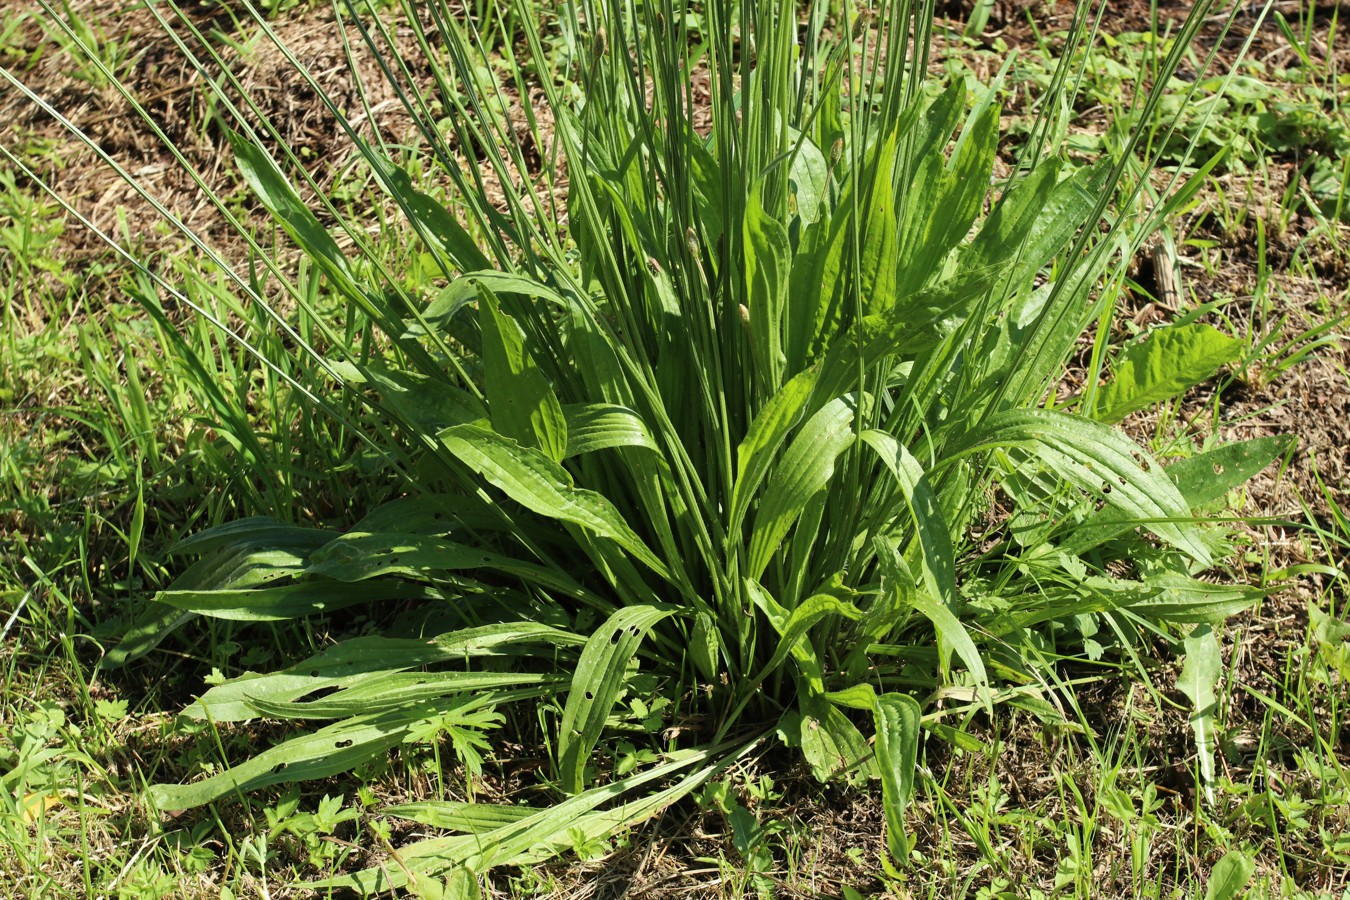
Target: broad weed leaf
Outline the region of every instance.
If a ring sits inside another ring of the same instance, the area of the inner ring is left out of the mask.
[[[970,633],[953,610],[939,599],[932,596],[925,590],[921,589],[906,594],[909,602],[932,623],[938,639],[942,666],[946,670],[951,652],[955,651],[970,672],[985,704],[989,706],[988,678],[982,657]],[[884,579],[892,584],[902,583],[893,570],[896,551],[878,536],[875,543]]]
[[[339,362],[331,366],[347,386],[354,389],[371,388],[378,394],[383,404],[407,426],[421,433],[433,433],[442,428],[479,420],[486,415],[486,409],[477,397],[443,379],[378,365],[355,366]]]
[[[332,537],[334,533],[319,529],[279,526],[267,518],[254,518],[219,529],[209,530],[196,538],[182,542],[175,548],[175,553],[201,553],[202,557],[175,579],[168,590],[183,601],[190,595],[220,590],[248,590],[267,586],[301,575],[307,563],[308,555]],[[199,599],[180,603],[150,604],[124,633],[121,640],[100,661],[100,668],[117,668],[150,652],[172,633],[192,619],[195,614],[189,607]]]
[[[1150,620],[1183,623],[1207,623],[1218,628],[1224,620],[1249,608],[1269,594],[1261,588],[1238,585],[1213,584],[1178,573],[1152,575],[1144,583],[1155,594],[1146,601],[1128,606],[1131,611]]]
[[[452,281],[427,307],[421,318],[429,322],[443,323],[476,302],[482,289],[488,290],[497,298],[524,298],[541,301],[560,310],[568,309],[572,306],[557,290],[534,279],[514,273],[489,270],[474,270]]]
[[[243,136],[230,132],[230,143],[243,178],[271,214],[342,293],[345,297],[358,305],[367,315],[391,328],[397,317],[389,305],[361,286],[348,259],[335,240],[301,199],[295,189],[268,153]]]
[[[769,621],[779,633],[779,641],[774,653],[757,676],[751,679],[751,684],[759,684],[770,674],[777,671],[792,653],[805,661],[815,663],[813,651],[803,645],[803,639],[811,629],[828,616],[836,616],[854,621],[861,617],[861,612],[855,607],[829,594],[818,594],[810,597],[789,612],[779,607],[770,609]],[[753,596],[763,604],[764,593],[758,592]],[[818,662],[810,668],[818,668]]]
[[[1210,874],[1203,900],[1237,900],[1255,872],[1255,862],[1245,853],[1239,850],[1230,850],[1215,865]]]
[[[910,293],[941,276],[944,258],[966,237],[987,193],[998,132],[998,110],[989,106],[975,111],[966,133],[948,160],[942,151],[965,110],[965,83],[957,81],[935,100],[921,120],[921,138],[905,157],[909,171],[901,175],[901,183],[913,186],[900,194],[898,251],[899,273],[897,281],[902,293]]]
[[[789,188],[792,199],[792,206],[802,225],[810,225],[819,220],[828,202],[829,172],[827,163],[821,149],[811,140],[795,130],[789,131],[790,138],[797,148],[792,156],[789,178]]]
[[[1132,413],[1177,396],[1214,375],[1221,367],[1236,361],[1243,351],[1244,343],[1202,323],[1168,326],[1150,331],[1144,340],[1130,344],[1116,357],[1111,366],[1111,376],[1106,386],[1098,391],[1093,417],[1107,423],[1117,422]]]
[[[612,404],[578,404],[565,407],[567,442],[565,457],[569,458],[606,449],[624,447],[639,448],[660,454],[660,448],[645,422],[632,410]]]
[[[888,136],[877,157],[875,179],[871,186],[871,197],[862,228],[860,271],[860,290],[864,309],[869,316],[889,309],[895,304],[897,295],[898,225],[894,179],[896,159],[897,133]]]
[[[898,485],[910,515],[919,548],[924,583],[933,598],[950,608],[955,606],[957,600],[954,552],[949,529],[925,472],[916,458],[892,436],[884,432],[869,430],[861,434],[864,444],[873,450]]]
[[[366,585],[337,583],[324,579],[312,579],[289,585],[238,590],[167,590],[155,595],[153,602],[180,612],[226,620],[246,622],[277,622],[337,610],[359,604],[398,600],[434,600],[439,594],[423,585],[391,580],[381,583],[375,590]]]
[[[816,778],[823,783],[841,776],[852,784],[860,784],[879,776],[880,772],[872,749],[854,723],[821,694],[809,694],[801,700],[802,715],[800,729],[802,751]]]
[[[553,658],[561,648],[580,648],[585,639],[569,632],[534,622],[497,623],[453,632],[428,640],[371,636],[348,639],[281,670],[266,674],[248,673],[213,687],[183,711],[190,718],[221,723],[257,718],[256,701],[279,703],[291,702],[317,692],[341,689],[379,680],[391,674],[422,666],[458,664],[481,656]]]
[[[534,813],[531,807],[455,801],[421,801],[385,807],[380,810],[382,814],[412,821],[457,833],[481,835],[506,825],[514,824]]]
[[[449,672],[404,672],[382,673],[378,677],[366,679],[313,700],[277,702],[250,696],[246,701],[259,715],[274,718],[317,719],[337,719],[422,707],[430,714],[442,715],[449,710],[464,711],[530,697],[540,697],[566,681],[562,676],[542,675],[517,672]]]

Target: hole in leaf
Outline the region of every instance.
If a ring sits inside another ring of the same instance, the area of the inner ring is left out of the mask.
[[[1102,492],[1105,494],[1110,494],[1112,491],[1112,486],[1108,483],[1104,482],[1102,486]]]
[[[1220,475],[1224,473],[1224,466],[1220,464],[1216,463],[1213,466],[1213,470],[1216,475]]]
[[[594,695],[592,691],[585,691],[584,694],[585,699],[589,701],[594,699]]]
[[[335,749],[343,749],[352,746],[354,742],[352,739],[343,739],[335,742]]]
[[[619,629],[611,636],[610,640],[611,644],[617,644],[621,637],[624,630]]]
[[[287,767],[287,763],[281,762],[275,766],[271,769],[272,774],[279,774],[284,771]]]

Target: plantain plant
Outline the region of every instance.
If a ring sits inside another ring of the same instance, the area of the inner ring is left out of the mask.
[[[1142,363],[1099,398],[1107,348],[1100,328],[1083,393],[1063,402],[1053,390],[1083,336],[1108,321],[1129,261],[1143,241],[1202,182],[1206,167],[1142,213],[1133,142],[1121,158],[1083,165],[1056,154],[1075,74],[1065,62],[1023,143],[1002,148],[995,90],[932,84],[933,2],[884,0],[859,12],[781,0],[562,3],[546,44],[527,0],[467,22],[447,0],[377,10],[355,0],[337,9],[346,41],[379,59],[453,202],[439,202],[395,163],[385,135],[366,138],[294,55],[295,73],[321,98],[440,275],[430,299],[410,288],[288,149],[190,18],[168,5],[150,6],[215,91],[242,178],[349,311],[346,323],[321,315],[275,255],[254,244],[260,262],[318,333],[292,343],[336,388],[364,396],[380,423],[366,439],[406,479],[403,494],[342,533],[254,518],[209,529],[177,548],[196,559],[104,660],[115,666],[145,653],[191,616],[268,623],[397,599],[417,637],[366,635],[339,641],[278,671],[246,674],[209,688],[184,712],[217,725],[265,717],[299,722],[293,736],[205,779],[148,789],[159,810],[183,810],[271,785],[339,774],[406,743],[445,738],[472,771],[507,720],[524,733],[533,706],[551,762],[552,806],[422,802],[385,810],[448,832],[399,849],[399,863],[323,881],[374,893],[447,874],[538,861],[652,815],[768,742],[796,748],[818,778],[881,783],[891,855],[908,858],[903,816],[924,739],[973,743],[962,723],[1005,704],[1061,721],[1068,661],[1147,652],[1152,634],[1214,641],[1208,627],[1255,600],[1255,591],[1202,578],[1226,549],[1224,531],[1201,515],[1281,452],[1275,439],[1231,444],[1164,466],[1107,421],[1160,383]],[[644,768],[609,766],[624,730],[618,701],[641,690],[663,698]],[[1146,122],[1212,4],[1196,3],[1140,112]],[[239,293],[289,331],[285,307],[215,256]],[[431,87],[394,46],[395,21],[420,47]],[[1067,41],[1089,41],[1100,9],[1081,3]],[[548,114],[502,114],[534,91]],[[1166,382],[1172,393],[1211,374],[1216,362]],[[481,75],[492,58],[508,85]]]

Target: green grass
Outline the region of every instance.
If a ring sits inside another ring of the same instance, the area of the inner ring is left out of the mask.
[[[507,788],[510,755],[494,749],[481,784],[450,760],[468,761],[481,720],[439,721],[444,740],[406,747],[395,762],[377,758],[351,773],[297,788],[273,788],[178,818],[163,818],[144,802],[145,787],[211,771],[286,733],[274,726],[216,729],[172,719],[206,674],[274,669],[347,635],[421,626],[390,611],[339,611],[293,625],[202,620],[126,670],[96,672],[92,666],[153,593],[183,574],[183,559],[167,553],[174,541],[258,513],[306,527],[345,527],[403,488],[415,445],[394,435],[398,412],[370,407],[297,349],[385,351],[392,340],[361,328],[351,300],[311,270],[258,278],[249,285],[295,333],[281,332],[266,308],[238,302],[238,288],[219,267],[166,258],[162,267],[183,297],[169,298],[144,277],[124,277],[111,256],[92,266],[51,256],[70,224],[26,180],[3,184],[0,227],[7,248],[0,393],[4,507],[0,512],[0,578],[8,649],[3,709],[6,804],[0,850],[22,875],[16,896],[160,896],[231,891],[242,897],[366,864],[360,848],[406,844],[405,828],[376,813],[392,801],[453,799]],[[938,710],[961,734],[930,737],[906,825],[916,841],[907,863],[882,865],[881,818],[873,817],[869,839],[836,855],[854,864],[816,872],[819,837],[808,817],[824,795],[782,760],[757,763],[771,774],[756,778],[748,760],[706,784],[678,809],[707,835],[694,863],[708,892],[742,897],[765,889],[951,896],[962,890],[1089,896],[1107,880],[1135,896],[1199,895],[1223,855],[1232,850],[1257,860],[1253,897],[1332,883],[1345,855],[1346,760],[1336,741],[1343,724],[1345,577],[1338,569],[1349,536],[1334,489],[1317,504],[1334,512],[1309,538],[1308,555],[1323,568],[1284,573],[1290,578],[1321,577],[1307,629],[1272,649],[1260,635],[1269,620],[1257,609],[1255,639],[1240,624],[1225,634],[1225,647],[1256,646],[1268,657],[1267,681],[1248,681],[1240,652],[1227,651],[1216,711],[1220,751],[1214,803],[1206,802],[1199,770],[1159,774],[1159,761],[1179,753],[1194,763],[1185,698],[1171,690],[1176,664],[1144,658],[1049,672],[1046,696],[1065,707],[1054,714],[1004,708],[987,720],[962,684]],[[623,729],[591,778],[644,770],[659,759],[657,734],[698,709],[697,700],[667,686],[665,709],[623,698],[611,718]],[[1335,345],[1318,324],[1297,332],[1277,318],[1243,350],[1273,383]],[[406,247],[414,232],[386,226],[369,252],[371,268],[397,271],[390,288],[429,297],[441,286],[435,269]],[[571,883],[568,869],[527,867],[496,882],[511,893],[553,892]],[[647,855],[648,831],[610,839],[566,838],[580,860],[611,853]],[[1104,729],[1100,717],[1072,705],[1098,689],[1126,692],[1123,718]],[[561,696],[538,715],[511,719],[516,734],[546,735],[566,712]],[[180,305],[183,299],[252,336],[252,356]],[[356,181],[346,213],[388,206],[371,181]],[[1193,455],[1199,447],[1160,432],[1153,450],[1161,456]],[[781,817],[784,791],[807,799],[805,818]],[[1104,342],[1095,365],[1114,373],[1120,349]],[[324,397],[337,417],[314,416],[304,392]],[[519,216],[513,221],[542,243],[551,239]],[[516,785],[532,803],[540,803],[538,786]],[[661,258],[660,269],[677,272],[686,262]],[[1280,310],[1278,288],[1262,301]],[[659,683],[634,683],[640,697]],[[53,873],[51,858],[72,863]]]

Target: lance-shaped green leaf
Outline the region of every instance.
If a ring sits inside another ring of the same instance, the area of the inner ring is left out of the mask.
[[[689,645],[689,654],[699,673],[706,681],[711,682],[717,677],[719,657],[721,652],[718,627],[715,619],[710,612],[700,610],[695,615],[694,625],[690,632]]]
[[[874,178],[860,237],[860,288],[864,310],[870,315],[890,309],[897,301],[896,282],[898,272],[898,220],[896,207],[895,174],[898,135],[893,131],[880,149],[875,160]]]
[[[660,452],[659,447],[646,424],[635,411],[621,406],[595,403],[570,405],[564,408],[567,425],[567,458],[612,448],[631,447]]]
[[[1288,436],[1271,436],[1225,444],[1206,452],[1171,463],[1162,471],[1176,485],[1191,510],[1208,509],[1221,502],[1229,492],[1244,484],[1287,450],[1292,442]],[[1056,545],[1063,552],[1079,555],[1119,536],[1137,526],[1128,514],[1115,507],[1106,507],[1089,517]]]
[[[359,368],[349,363],[338,361],[331,364],[331,369],[342,378],[344,384],[355,389],[370,388],[377,392],[387,408],[406,425],[419,433],[434,432],[444,427],[476,421],[486,416],[486,409],[480,401],[468,392],[449,383],[444,378],[434,378],[411,371],[403,371],[376,365],[366,365]]]
[[[839,317],[840,296],[843,292],[838,275],[843,263],[842,251],[847,228],[833,228],[832,223],[845,221],[849,216],[839,211],[831,217],[826,206],[821,206],[821,218],[813,223],[802,226],[795,247],[788,293],[788,306],[783,321],[786,374],[794,375],[804,371],[813,354],[826,345]]]
[[[302,575],[309,554],[332,538],[336,532],[317,529],[280,526],[268,519],[255,518],[226,527],[211,529],[196,538],[182,542],[176,552],[203,554],[202,558],[193,563],[170,586],[170,591],[195,592],[222,590],[244,590],[272,585]],[[169,604],[150,604],[100,663],[100,668],[116,668],[149,652],[174,631],[193,618],[194,612]]]
[[[482,835],[504,826],[513,824],[539,812],[535,807],[453,801],[422,801],[391,806],[382,808],[380,813],[457,833]]]
[[[595,839],[647,818],[688,794],[758,745],[758,739],[734,745],[725,744],[695,752],[683,753],[670,760],[626,779],[598,786],[547,808],[530,810],[529,815],[509,820],[494,830],[431,838],[399,849],[400,865],[384,865],[351,875],[337,876],[307,886],[318,890],[356,890],[367,896],[402,888],[421,876],[434,876],[462,866],[479,873],[495,866],[532,864],[555,856],[575,846],[578,840]],[[688,773],[666,788],[627,800],[608,809],[598,809],[641,786],[661,782],[693,767]]]
[[[1226,619],[1250,607],[1269,593],[1259,588],[1209,583],[1178,573],[1161,573],[1147,579],[1145,584],[1157,593],[1144,602],[1132,604],[1127,607],[1131,612],[1151,620],[1184,623],[1209,623],[1216,626]]]
[[[773,461],[791,431],[801,422],[809,407],[819,374],[817,369],[810,369],[796,375],[771,397],[753,420],[737,450],[737,477],[732,491],[731,512],[731,534],[737,534],[754,496],[769,471]]]
[[[346,640],[287,668],[264,675],[249,673],[211,688],[183,713],[189,717],[220,722],[248,720],[257,716],[253,703],[257,701],[280,703],[290,702],[320,690],[340,689],[406,669],[425,665],[455,663],[482,656],[523,656],[534,659],[562,648],[583,646],[585,639],[581,636],[535,622],[518,622],[487,625],[453,632],[431,639],[400,639],[369,636]]]
[[[816,778],[824,782],[843,775],[851,784],[860,784],[880,775],[872,749],[855,724],[837,707],[820,694],[806,693],[801,700],[800,737],[802,751]]]
[[[1062,162],[1054,157],[1040,164],[1000,200],[967,250],[961,254],[962,268],[981,268],[1012,263],[1007,282],[1015,288],[1031,285],[1035,273],[1060,250],[1088,220],[1110,167],[1104,164],[1084,168],[1068,178],[1059,181]]]
[[[789,129],[789,137],[794,146],[789,177],[789,188],[794,202],[796,214],[804,225],[812,224],[821,216],[824,205],[828,203],[829,174],[827,163],[819,147],[810,139],[794,129]]]
[[[447,261],[453,267],[462,272],[489,268],[490,262],[462,225],[445,207],[430,196],[416,189],[409,175],[382,155],[371,149],[368,143],[356,136],[355,140],[385,190],[393,196],[430,250]]]
[[[907,598],[933,625],[939,641],[941,666],[945,669],[949,664],[950,653],[954,650],[974,678],[981,697],[987,706],[992,710],[986,671],[977,647],[966,628],[950,607],[924,590],[907,592]],[[908,581],[897,552],[885,538],[877,537],[874,543],[885,586],[889,589],[891,584],[902,585]]]
[[[332,282],[342,294],[392,331],[397,319],[388,305],[376,295],[362,288],[354,276],[351,265],[336,241],[308,208],[270,155],[244,136],[231,132],[228,136],[240,171],[245,181],[272,215]]]
[[[905,499],[919,545],[924,583],[933,597],[951,609],[956,601],[955,559],[949,530],[922,466],[906,447],[888,433],[868,429],[860,435],[864,443],[873,450],[895,479]]]
[[[809,419],[792,441],[766,485],[761,505],[755,520],[749,546],[749,576],[756,579],[760,577],[791,527],[814,495],[827,488],[833,476],[837,457],[854,442],[853,420],[856,404],[852,398],[840,397],[830,402]]]
[[[419,711],[402,710],[396,712],[345,720],[311,733],[301,735],[258,753],[246,761],[201,781],[183,785],[156,784],[150,787],[149,794],[157,809],[167,811],[194,808],[232,794],[246,792],[270,785],[322,778],[342,773],[397,746],[422,715]]]
[[[1212,805],[1214,801],[1213,783],[1215,774],[1214,755],[1217,745],[1216,711],[1217,703],[1216,691],[1222,668],[1220,649],[1217,636],[1210,625],[1203,624],[1196,627],[1184,641],[1185,662],[1176,686],[1192,703],[1190,722],[1194,734],[1201,776],[1207,800]]]
[[[781,383],[786,362],[783,346],[783,320],[787,305],[789,277],[792,256],[787,228],[764,212],[757,188],[748,199],[744,219],[745,273],[749,313],[750,343],[754,363],[760,383],[770,390],[776,390]]]
[[[473,707],[488,706],[546,694],[550,687],[564,684],[564,677],[517,672],[405,672],[381,673],[379,678],[367,678],[314,700],[281,702],[249,697],[247,702],[260,715],[273,718],[300,719],[337,719],[417,707],[452,696],[471,693]]]
[[[537,448],[554,461],[563,459],[567,446],[567,424],[561,404],[547,379],[525,348],[523,333],[514,320],[501,312],[496,297],[488,287],[479,282],[479,324],[482,335],[485,388],[493,430],[525,447]]]
[[[485,288],[499,298],[505,296],[531,298],[544,301],[560,310],[569,309],[574,306],[556,290],[535,279],[513,273],[491,270],[471,271],[456,279],[436,296],[423,313],[423,318],[429,322],[443,323],[453,319],[458,313],[478,301],[480,289]]]
[[[432,579],[440,573],[485,569],[508,574],[566,595],[600,603],[600,599],[562,571],[489,551],[481,548],[434,536],[392,533],[367,534],[352,532],[337,538],[312,555],[307,573],[344,582],[356,582],[396,575],[421,579]]]
[[[945,460],[948,464],[963,455],[997,447],[1023,447],[1034,451],[1039,459],[1066,480],[1138,520],[1143,527],[1207,566],[1211,562],[1209,551],[1188,525],[1192,515],[1184,497],[1155,461],[1146,470],[1140,466],[1146,452],[1122,434],[1109,427],[1083,417],[1056,411],[1034,409],[1009,411],[992,416],[981,429],[964,437]]]
[[[991,105],[974,113],[965,136],[948,161],[937,146],[921,154],[917,162],[923,171],[909,182],[914,186],[902,194],[900,245],[897,252],[902,267],[898,283],[902,293],[921,287],[941,273],[943,260],[967,235],[987,192],[999,135],[999,110]],[[945,141],[950,132],[940,125],[935,139]],[[962,97],[954,106],[957,113],[965,107]],[[958,81],[951,89],[959,98],[961,85]]]
[[[1228,493],[1244,484],[1276,459],[1289,451],[1297,442],[1295,435],[1276,435],[1243,441],[1235,441],[1169,464],[1164,470],[1168,477],[1178,488],[1192,509],[1207,509],[1222,504]]]
[[[446,535],[466,527],[476,532],[494,532],[502,530],[501,519],[494,513],[484,510],[480,499],[462,494],[421,493],[392,500],[381,504],[368,512],[351,527],[350,532],[371,534],[389,532],[424,535]]]
[[[627,674],[627,666],[646,635],[655,624],[674,613],[675,608],[652,606],[629,606],[617,611],[597,629],[585,645],[572,680],[560,728],[558,743],[558,771],[563,790],[578,794],[584,787],[584,769],[589,755],[596,744]]]
[[[540,451],[525,447],[488,429],[473,425],[462,425],[442,431],[439,436],[442,443],[455,457],[514,500],[537,514],[578,525],[614,542],[665,579],[669,580],[668,569],[629,527],[617,509],[601,494],[576,487],[567,471]]]
[[[239,547],[250,546],[261,549],[280,546],[322,546],[322,535],[331,536],[335,533],[327,530],[286,525],[269,516],[256,516],[239,519],[207,528],[184,538],[173,545],[168,552],[173,555],[195,555],[202,556],[217,551]]]
[[[425,586],[403,581],[387,580],[376,586],[343,583],[322,579],[313,579],[290,585],[240,590],[167,590],[155,595],[154,602],[179,611],[219,619],[250,622],[282,621],[340,609],[363,603],[372,604],[393,600],[434,600],[443,595]]]
[[[888,693],[876,698],[873,710],[876,726],[876,755],[882,783],[887,845],[893,859],[902,864],[909,859],[909,849],[904,827],[904,812],[912,796],[917,768],[917,753],[921,728],[922,712],[918,702],[908,695]]]
[[[813,595],[789,612],[774,603],[765,603],[772,599],[762,590],[752,591],[751,596],[766,614],[774,628],[779,632],[779,642],[774,654],[750,683],[751,687],[759,684],[780,668],[790,654],[797,655],[803,659],[815,659],[815,652],[802,644],[811,628],[828,616],[833,615],[856,621],[862,613],[854,606],[828,594]]]
[[[1144,340],[1131,344],[1121,351],[1111,365],[1111,377],[1106,386],[1097,392],[1093,417],[1107,423],[1118,422],[1129,414],[1177,396],[1214,375],[1220,368],[1239,359],[1243,350],[1243,342],[1224,334],[1206,323],[1192,323],[1153,329]]]

